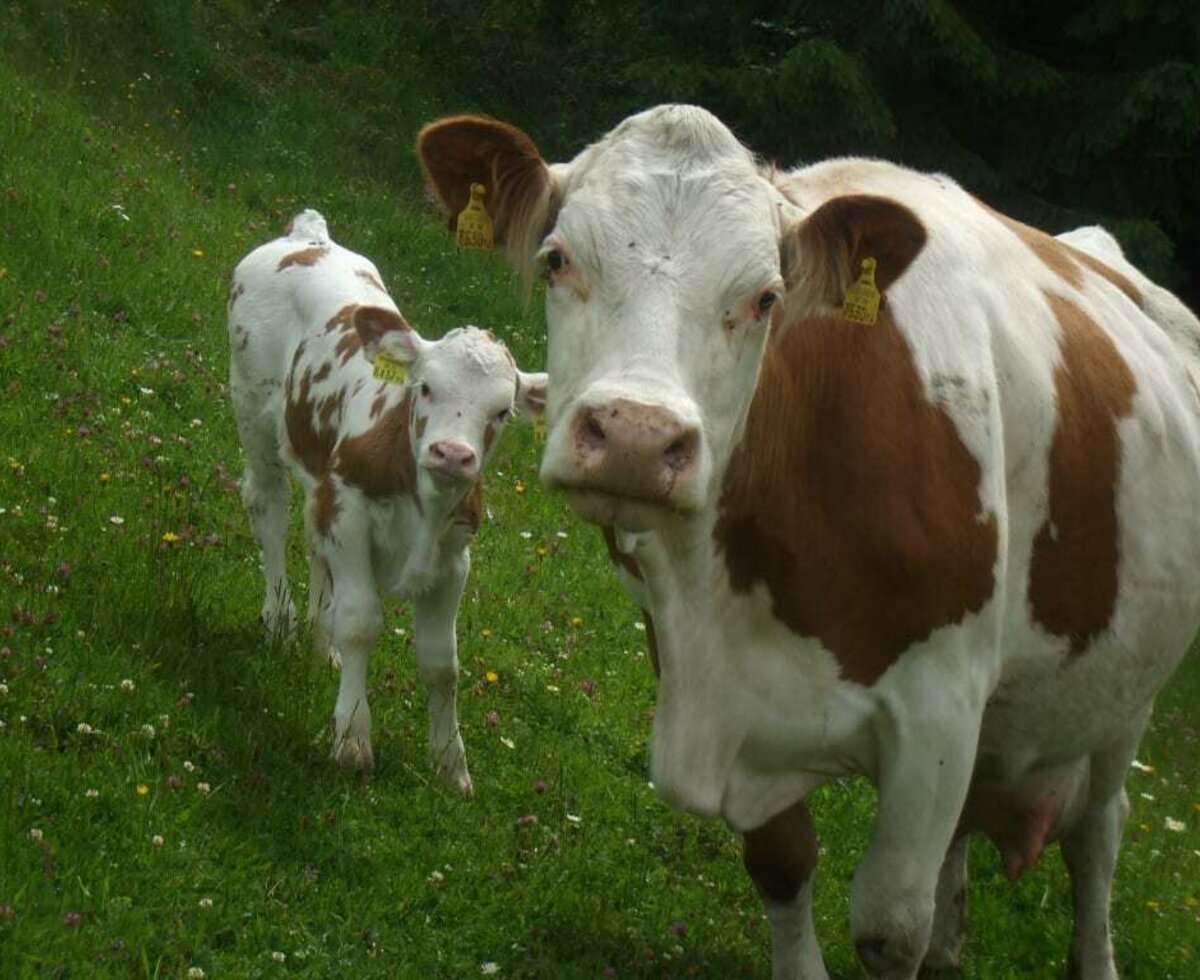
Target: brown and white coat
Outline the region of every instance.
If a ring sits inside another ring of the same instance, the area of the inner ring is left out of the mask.
[[[421,338],[400,315],[372,262],[332,242],[322,216],[310,210],[296,216],[287,234],[252,251],[236,268],[230,293],[231,394],[246,461],[243,498],[262,552],[266,591],[262,619],[271,628],[289,625],[294,616],[284,559],[288,519],[288,463],[304,488],[310,563],[309,613],[319,651],[341,665],[340,688],[333,716],[334,756],[344,765],[369,769],[373,762],[366,688],[367,663],[383,624],[379,592],[412,599],[414,640],[420,675],[430,695],[430,751],[439,773],[458,792],[472,791],[456,715],[456,612],[470,564],[469,547],[482,516],[481,470],[513,410],[539,411],[545,377],[520,373],[506,347],[487,331],[460,327],[435,342]],[[406,366],[406,381],[375,378],[373,364],[381,351]]]
[[[545,165],[528,136],[498,121],[459,116],[428,125],[417,142],[431,190],[450,211],[472,181],[486,183],[496,229],[520,266],[544,266],[550,379],[543,475],[587,519],[615,528],[613,548],[637,562],[640,595],[655,624],[661,673],[651,772],[664,799],[704,815],[720,815],[747,835],[746,861],[771,914],[776,977],[825,977],[809,907],[816,845],[803,797],[816,785],[843,774],[865,774],[879,789],[878,817],[852,889],[851,929],[869,975],[901,978],[958,965],[967,830],[988,832],[1014,876],[1038,857],[1047,840],[1061,840],[1076,894],[1073,967],[1082,977],[1115,977],[1107,903],[1126,804],[1122,784],[1155,696],[1200,626],[1200,406],[1196,386],[1200,325],[1178,301],[1143,278],[1099,229],[1056,240],[995,213],[946,178],[865,159],[834,160],[784,174],[761,167],[720,121],[694,106],[662,106],[630,118],[568,163]],[[876,323],[850,322],[840,307],[865,258],[874,258],[882,302]]]

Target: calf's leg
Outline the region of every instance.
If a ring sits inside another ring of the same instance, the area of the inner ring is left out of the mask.
[[[469,551],[464,551],[454,558],[447,570],[435,580],[433,585],[414,598],[413,627],[420,679],[427,689],[429,704],[429,750],[436,773],[451,789],[464,796],[472,795],[473,789],[458,724],[456,698],[458,671],[456,635],[456,617],[460,599],[470,567]]]
[[[289,630],[295,625],[295,611],[287,583],[285,554],[289,517],[289,486],[286,466],[280,454],[277,433],[265,420],[271,417],[260,403],[243,392],[239,385],[231,386],[237,425],[246,460],[246,466],[241,484],[241,496],[260,550],[265,583],[265,595],[261,613],[262,622],[270,630]]]
[[[813,875],[817,861],[817,842],[810,812],[804,802],[800,801],[756,829],[745,834],[743,842],[743,862],[763,901],[771,928],[773,980],[828,980],[812,918]]]

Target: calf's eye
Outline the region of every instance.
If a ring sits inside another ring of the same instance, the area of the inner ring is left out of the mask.
[[[420,389],[421,396],[425,398],[430,398],[432,393],[430,386],[426,383],[422,383]]]
[[[778,293],[769,290],[762,293],[759,298],[757,305],[760,316],[766,314],[775,304],[779,299]]]
[[[554,249],[546,254],[546,263],[547,269],[551,272],[558,272],[565,268],[567,264],[567,259],[559,249]]]

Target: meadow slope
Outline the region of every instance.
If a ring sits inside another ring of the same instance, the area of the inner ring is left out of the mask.
[[[515,423],[504,436],[487,481],[488,512],[459,621],[462,724],[477,797],[456,800],[432,780],[425,763],[425,712],[402,604],[394,604],[371,676],[378,770],[367,784],[332,768],[325,725],[337,681],[298,644],[267,641],[257,623],[262,576],[235,486],[241,463],[226,392],[225,289],[234,262],[307,205],[323,211],[337,240],[374,258],[406,317],[431,337],[468,320],[495,329],[531,369],[544,359],[539,298],[527,304],[498,257],[457,252],[421,193],[409,146],[421,121],[466,105],[415,17],[410,32],[386,37],[354,19],[354,5],[336,5],[314,28],[244,6],[173,3],[122,13],[122,5],[33,3],[0,11],[0,843],[0,977],[326,976],[457,977],[546,977],[769,976],[767,929],[729,830],[667,810],[648,787],[646,745],[655,693],[638,612],[618,589],[597,534],[538,488],[532,431]],[[1200,662],[1194,654],[1166,691],[1129,786],[1133,809],[1118,874],[1114,917],[1117,952],[1127,980],[1195,977],[1200,971]],[[990,845],[976,840],[967,978],[1060,977],[1070,928],[1070,891],[1057,853],[1015,886],[1005,881]],[[818,793],[814,806],[823,843],[816,918],[834,976],[860,976],[847,931],[847,886],[870,824],[874,798],[864,783],[844,783]],[[305,582],[298,519],[289,550],[293,581]]]

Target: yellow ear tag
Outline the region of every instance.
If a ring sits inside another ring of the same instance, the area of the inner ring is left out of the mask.
[[[858,280],[846,290],[843,306],[843,316],[849,321],[872,326],[877,319],[881,296],[875,284],[876,259],[872,258],[865,258],[862,263],[862,271]]]
[[[547,428],[546,423],[543,417],[538,417],[533,420],[533,431],[535,442],[541,444],[545,442],[547,433]]]
[[[493,248],[493,237],[492,224],[483,202],[486,191],[484,184],[472,183],[470,191],[470,199],[466,208],[458,215],[456,230],[456,243],[458,247],[482,250],[489,250]]]
[[[404,384],[407,379],[407,364],[385,353],[380,352],[375,357],[373,369],[373,374],[376,379],[395,384]]]

